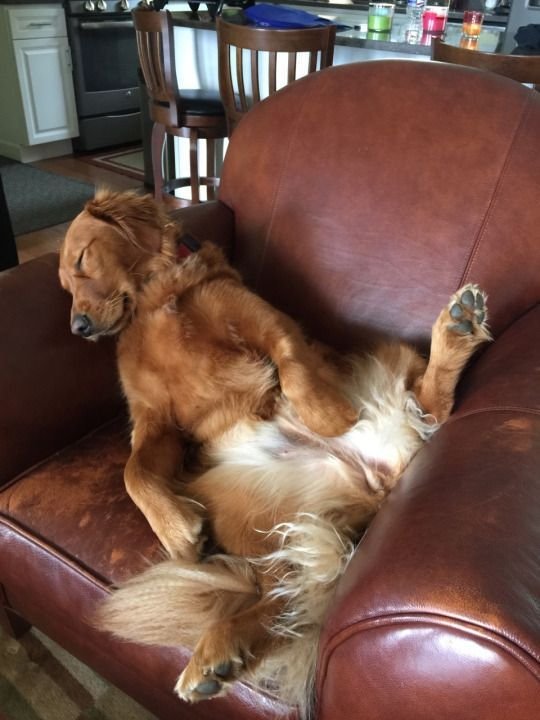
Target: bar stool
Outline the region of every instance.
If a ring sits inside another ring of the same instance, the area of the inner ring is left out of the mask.
[[[473,67],[485,70],[508,77],[522,83],[534,84],[537,91],[540,87],[540,56],[516,55],[483,52],[475,49],[460,48],[443,42],[439,38],[435,38],[432,43],[431,50],[431,59],[439,61]]]
[[[221,96],[226,112],[228,129],[230,136],[243,115],[255,104],[278,89],[278,53],[287,53],[287,72],[285,84],[291,83],[302,74],[299,53],[308,53],[307,74],[332,65],[336,30],[335,25],[301,29],[274,29],[243,24],[227,22],[219,16],[216,21],[218,38],[219,83]],[[249,62],[244,61],[246,50],[249,55]],[[268,73],[262,71],[268,61]]]
[[[227,128],[224,108],[218,92],[196,89],[180,90],[177,82],[174,42],[174,29],[171,13],[167,11],[156,11],[152,9],[136,9],[132,13],[137,40],[139,59],[150,102],[150,116],[153,121],[151,148],[155,199],[161,200],[176,189],[190,186],[192,203],[200,203],[200,185],[207,186],[207,199],[213,199],[219,182],[216,167],[215,141],[227,137]],[[163,173],[163,148],[167,136],[190,138],[190,176],[169,179],[165,181]],[[198,140],[206,140],[206,176],[199,177]]]

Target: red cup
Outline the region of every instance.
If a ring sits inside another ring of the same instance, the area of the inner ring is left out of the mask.
[[[448,14],[448,6],[435,6],[426,5],[425,9],[422,16],[422,27],[425,33],[440,34],[444,32],[446,25]]]

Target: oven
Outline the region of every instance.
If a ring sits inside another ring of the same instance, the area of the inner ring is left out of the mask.
[[[75,150],[91,151],[119,144],[135,143],[141,140],[140,91],[137,74],[138,57],[135,33],[130,13],[131,7],[135,7],[137,0],[69,0],[65,6],[69,38],[73,61],[74,83],[80,135],[74,142]]]

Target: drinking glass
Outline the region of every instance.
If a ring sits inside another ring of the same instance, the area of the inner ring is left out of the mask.
[[[422,17],[422,26],[424,31],[427,32],[437,34],[441,34],[445,31],[448,15],[448,5],[432,5],[426,4]]]
[[[484,12],[469,10],[463,12],[463,23],[462,27],[463,35],[468,38],[477,38],[480,34],[484,17]]]
[[[382,2],[369,2],[368,21],[368,31],[386,33],[391,30],[395,7],[394,3]]]

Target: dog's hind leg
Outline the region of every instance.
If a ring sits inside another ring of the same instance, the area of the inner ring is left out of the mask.
[[[433,415],[438,423],[444,422],[448,417],[453,407],[455,390],[462,370],[479,345],[491,339],[487,324],[486,296],[476,285],[470,284],[463,287],[452,296],[447,307],[443,309],[433,327],[429,362],[425,372],[416,382],[413,389],[422,408],[426,413]]]
[[[259,584],[262,593],[259,600],[249,607],[229,617],[225,617],[207,630],[196,645],[192,658],[180,676],[174,690],[182,699],[193,702],[224,694],[235,681],[254,670],[266,655],[268,650],[279,641],[270,631],[272,620],[283,610],[284,600],[266,593],[265,589],[274,581],[268,576],[259,574]]]

